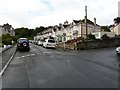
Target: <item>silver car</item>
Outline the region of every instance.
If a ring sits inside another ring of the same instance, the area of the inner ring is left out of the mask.
[[[43,42],[43,47],[48,48],[56,48],[56,43],[54,39],[46,39],[44,43]]]
[[[116,51],[117,55],[120,55],[120,46],[116,48]]]

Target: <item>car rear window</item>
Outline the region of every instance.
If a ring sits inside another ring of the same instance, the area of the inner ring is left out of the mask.
[[[29,41],[24,39],[20,39],[19,41],[18,39],[18,43],[27,42],[28,44]]]
[[[56,43],[55,42],[54,40],[48,40],[48,42],[52,43]]]

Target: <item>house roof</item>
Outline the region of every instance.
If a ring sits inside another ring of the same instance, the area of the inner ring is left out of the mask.
[[[81,20],[73,20],[74,23],[77,24],[81,22],[85,23],[85,19]],[[90,21],[92,20],[87,19],[87,23],[90,24],[94,25],[94,22]],[[100,26],[98,24],[95,25]]]
[[[75,22],[76,24],[81,22],[81,20],[73,20],[74,24]]]
[[[70,26],[70,24],[66,25],[67,24],[62,25],[66,28],[66,27]]]

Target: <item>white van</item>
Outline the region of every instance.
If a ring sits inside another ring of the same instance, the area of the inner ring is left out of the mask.
[[[43,47],[48,48],[56,48],[56,43],[54,39],[45,39],[45,42],[43,42]]]

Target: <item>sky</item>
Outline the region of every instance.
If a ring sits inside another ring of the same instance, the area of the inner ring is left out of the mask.
[[[64,23],[67,19],[70,24],[73,20],[77,20],[84,19],[85,13],[85,6],[87,5],[88,20],[89,18],[92,22],[94,20],[94,16],[96,18],[97,22],[97,24],[102,25],[110,25],[114,23],[113,20],[114,18],[118,17],[118,3],[120,0],[0,0],[0,25],[2,25],[8,23],[13,26],[13,28],[27,27],[28,28],[34,28],[42,26],[46,27],[49,26],[59,25],[59,23]]]

